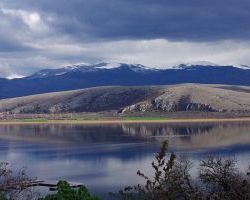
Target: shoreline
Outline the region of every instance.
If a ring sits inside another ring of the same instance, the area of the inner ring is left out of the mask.
[[[250,117],[245,117],[239,118],[241,117],[237,118],[200,118],[184,119],[186,118],[180,119],[136,119],[132,120],[128,119],[100,119],[94,120],[96,119],[76,120],[69,119],[51,120],[44,120],[34,119],[29,121],[23,120],[2,120],[0,121],[0,125],[17,125],[48,124],[74,124],[78,125],[99,124],[124,124],[143,123],[147,124],[152,123],[163,123],[167,124],[180,123],[215,123],[236,122],[250,122]]]

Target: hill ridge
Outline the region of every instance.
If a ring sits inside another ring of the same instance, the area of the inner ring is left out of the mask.
[[[94,112],[111,111],[117,113],[134,113],[157,112],[200,111],[198,112],[250,112],[250,87],[237,86],[217,85],[189,84],[178,84],[180,85],[156,86],[108,86],[88,88],[63,92],[50,93],[14,98],[0,100],[0,113],[59,113],[82,112]]]

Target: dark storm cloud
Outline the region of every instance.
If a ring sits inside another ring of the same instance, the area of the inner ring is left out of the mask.
[[[0,29],[0,53],[9,52],[13,52],[11,53],[18,52],[32,51],[36,50],[36,49],[24,43],[21,38],[16,38],[16,35],[12,33],[16,29],[6,29],[5,31],[1,31]]]
[[[9,7],[36,10],[46,15],[52,16],[54,20],[50,22],[59,32],[71,35],[78,39],[90,40],[101,39],[105,40],[122,39],[150,39],[163,38],[171,40],[196,40],[205,41],[231,39],[250,39],[250,0],[212,0],[208,1],[198,0],[69,0],[43,0],[39,1],[29,0],[6,0],[5,2]]]
[[[122,62],[139,63],[150,66],[169,67],[183,63],[190,63],[198,61],[208,61],[219,64],[250,65],[250,0],[136,0],[17,0],[0,0],[0,76],[15,75],[25,75],[42,68],[53,68],[81,62],[117,61]]]
[[[24,51],[29,51],[34,49],[32,48],[31,48],[21,43],[20,42],[13,39],[0,36],[0,52],[7,52]]]

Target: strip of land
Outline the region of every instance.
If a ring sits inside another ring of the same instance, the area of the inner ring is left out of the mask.
[[[55,120],[37,119],[15,120],[3,121],[5,120],[0,121],[0,125],[15,125],[36,124],[86,124],[121,124],[127,123],[125,124],[132,123],[213,123],[234,122],[250,122],[250,117],[244,117],[242,118],[208,118],[178,119],[169,119],[161,118],[163,119],[155,118],[135,118],[129,119],[131,118],[123,119],[93,119],[73,120],[69,119],[61,120]]]

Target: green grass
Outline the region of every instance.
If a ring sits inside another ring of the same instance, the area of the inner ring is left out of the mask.
[[[169,118],[161,117],[125,117],[127,118],[123,118],[121,119],[128,120],[166,120]]]
[[[26,122],[46,122],[50,120],[43,118],[38,118],[34,119],[30,118],[31,119],[21,119],[17,121]]]
[[[121,120],[128,121],[132,121],[151,120],[167,120],[171,118],[161,117],[151,117],[143,116],[139,117],[133,116],[129,117],[103,117],[105,118],[99,117],[89,117],[85,116],[87,117],[77,117],[73,118],[55,119],[55,120],[62,121],[68,121],[66,120],[73,121],[106,121],[104,120],[111,121]],[[44,118],[27,118],[23,119],[17,119],[12,121],[21,122],[31,122],[29,123],[36,122],[46,122],[53,121],[53,120]]]

